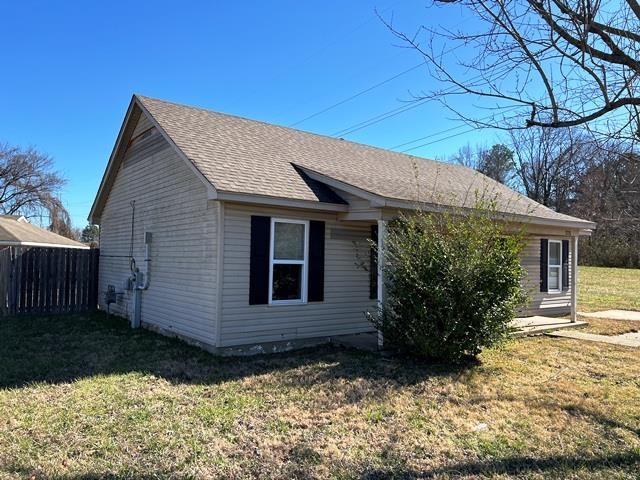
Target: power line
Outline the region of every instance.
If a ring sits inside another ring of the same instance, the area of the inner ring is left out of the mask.
[[[472,131],[482,129],[482,127],[478,128],[474,128],[455,134],[430,142],[425,143],[418,146],[409,148],[401,151],[403,153],[407,152],[435,143],[461,135],[468,133]],[[422,137],[420,140],[424,139],[431,138],[434,136],[438,136],[444,133],[462,128],[463,124],[437,133],[431,136]],[[410,142],[407,142],[403,145],[414,143],[419,140],[415,140]],[[390,148],[393,150],[400,147],[398,146]]]
[[[292,124],[288,125],[290,127],[294,127],[298,125],[346,103],[396,79],[426,64],[423,60],[422,62],[407,69],[365,89],[332,105],[310,115]]]
[[[417,101],[413,104],[409,106],[401,106],[375,116],[343,129],[331,135],[333,136],[344,136],[363,129],[387,119],[395,116],[422,105],[428,102],[429,98],[424,98]],[[453,86],[438,93],[441,94],[450,94],[455,92],[456,86]],[[510,67],[504,67],[494,74],[494,76],[499,76],[509,71]],[[468,80],[471,82],[484,78],[483,74],[479,74]],[[449,50],[445,53],[455,50],[456,47]]]
[[[293,127],[335,108],[356,98],[383,85],[420,67],[420,66],[428,64],[425,59],[423,62],[395,75],[351,96],[302,119],[292,124],[288,125],[289,127]],[[448,54],[465,45],[463,44],[459,44],[439,54],[441,56]]]
[[[410,148],[400,151],[400,153],[406,153],[430,145],[446,140],[453,138],[478,130],[483,128],[471,128],[471,129],[444,137],[433,141],[429,142]]]
[[[331,136],[337,137],[338,136],[348,135],[355,132],[363,129],[400,114],[412,109],[416,108],[426,103],[429,99],[422,99],[407,105],[403,105],[363,121],[332,134]]]
[[[488,126],[484,127],[477,127],[473,128],[435,140],[413,147],[400,151],[400,153],[405,153],[437,143],[469,133],[475,131],[493,127]],[[431,137],[436,136],[459,127],[456,127],[443,131],[409,142],[406,142],[404,145],[410,144],[423,139]],[[610,119],[621,118],[626,115],[623,114],[619,115],[610,117]],[[515,146],[509,143],[504,143],[504,144],[513,148]],[[400,146],[396,146],[389,149],[392,150]],[[516,106],[509,108],[518,108]],[[491,117],[485,117],[486,119]]]
[[[394,150],[398,148],[403,147],[415,143],[419,141],[424,140],[442,135],[442,134],[457,130],[464,127],[466,125],[462,124],[457,126],[448,128],[422,137],[417,138],[413,140],[389,147],[390,150]],[[519,106],[512,106],[510,107],[506,107],[501,111],[509,111],[514,110],[521,107]],[[493,114],[488,116],[478,119],[478,121],[482,121],[490,119],[496,116]]]

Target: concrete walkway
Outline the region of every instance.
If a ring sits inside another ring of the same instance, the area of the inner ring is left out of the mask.
[[[631,333],[614,336],[608,336],[572,331],[554,331],[552,332],[547,332],[546,335],[556,337],[570,338],[574,339],[598,342],[624,346],[638,348],[640,348],[640,333]]]
[[[511,334],[515,337],[534,335],[540,335],[552,331],[577,328],[587,325],[587,322],[582,321],[572,322],[566,318],[561,318],[537,316],[517,318],[510,323],[517,330]],[[363,333],[347,335],[342,335],[331,338],[331,342],[338,345],[350,347],[362,350],[374,351],[378,351],[378,337],[377,332],[367,332]]]
[[[640,312],[636,311],[622,310],[607,310],[605,311],[592,312],[584,313],[578,313],[579,316],[590,318],[597,318],[617,320],[621,320],[640,321]]]
[[[631,347],[640,347],[640,332],[626,334],[614,336],[608,336],[566,330],[578,328],[589,324],[583,321],[571,322],[571,319],[539,316],[515,318],[511,325],[516,328],[513,336],[524,336],[545,334],[551,336],[606,343]],[[366,332],[366,333],[338,336],[331,339],[332,342],[340,345],[354,347],[360,349],[374,351],[378,349],[377,332]],[[602,318],[609,318],[629,320],[640,320],[640,312],[617,310],[609,310],[609,311],[580,314],[587,317]]]
[[[565,329],[571,329],[581,327],[587,325],[587,323],[583,321],[571,322],[571,320],[566,318],[562,318],[538,316],[534,316],[530,317],[515,318],[511,325],[517,329],[513,336],[524,336],[541,334],[550,331]]]

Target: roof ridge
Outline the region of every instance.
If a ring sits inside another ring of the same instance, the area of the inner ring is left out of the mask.
[[[172,101],[154,97],[151,97],[135,93],[134,96],[140,99],[146,99],[176,106],[200,111],[211,114],[214,114],[268,126],[272,128],[277,128],[285,131],[301,133],[307,135],[318,137],[336,142],[346,142],[358,146],[380,151],[397,156],[429,162],[439,165],[449,166],[458,169],[465,169],[480,173],[473,169],[464,165],[457,164],[433,159],[394,151],[381,147],[364,143],[357,142],[342,138],[338,138],[306,130],[299,129],[239,115],[210,109],[194,105]]]

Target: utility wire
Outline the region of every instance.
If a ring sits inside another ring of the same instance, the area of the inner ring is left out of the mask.
[[[408,105],[403,105],[373,117],[360,122],[356,124],[334,133],[330,136],[338,137],[350,134],[368,127],[412,109],[416,108],[428,102],[428,99],[420,99]]]
[[[396,79],[426,64],[423,60],[422,62],[407,69],[374,85],[367,88],[330,106],[325,108],[289,125],[289,127],[294,127],[298,125],[346,103]]]
[[[462,124],[457,126],[448,128],[437,132],[432,133],[422,137],[417,138],[413,140],[389,147],[390,150],[394,150],[417,142],[439,136],[443,134],[463,128],[466,125]],[[519,105],[515,105],[510,107],[506,107],[501,111],[511,111],[521,107]],[[482,121],[490,119],[494,117],[494,114],[478,119],[478,121]]]
[[[431,98],[422,98],[408,106],[404,105],[367,119],[345,128],[331,135],[342,137],[376,124],[387,119],[426,104]],[[455,92],[456,86],[452,86],[438,93],[441,94],[449,94]],[[494,76],[498,76],[508,72],[511,68],[505,67],[494,73]],[[479,74],[467,81],[472,82],[483,78],[483,74]],[[453,48],[444,53],[447,53],[455,49]]]
[[[474,131],[479,130],[479,128],[472,128],[461,132],[457,133],[429,142],[413,147],[400,151],[400,153],[405,153],[437,143],[446,140],[460,136]]]
[[[379,87],[422,66],[428,64],[425,59],[423,62],[393,76],[386,79],[351,96],[302,119],[287,126],[293,127],[335,108],[354,99]],[[448,54],[465,45],[463,44],[458,44],[458,45],[440,53],[441,56]]]
[[[400,151],[400,153],[405,153],[446,140],[453,138],[482,129],[490,128],[492,127],[487,126],[485,127],[479,127],[471,128],[467,130],[438,139],[429,142],[413,147]],[[431,137],[432,136],[436,136],[440,134],[445,133],[445,131],[441,131],[430,136],[423,137],[422,139]],[[623,114],[619,115],[613,116],[609,119],[621,118],[627,115]],[[421,139],[417,139],[410,142],[406,142],[404,145],[410,144],[420,140]],[[513,144],[506,142],[505,145],[513,148],[515,146]],[[390,148],[393,150],[400,147],[398,146]]]

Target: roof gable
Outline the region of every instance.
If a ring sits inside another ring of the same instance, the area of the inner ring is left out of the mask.
[[[187,163],[197,177],[207,186],[210,198],[215,198],[216,194],[214,185],[198,171],[194,164],[189,160],[141,103],[138,97],[134,94],[129,106],[101,181],[98,191],[91,208],[88,219],[92,223],[98,223],[109,194],[128,148],[139,138],[143,137],[148,131],[150,127],[157,129],[167,142],[176,152],[181,159]]]

